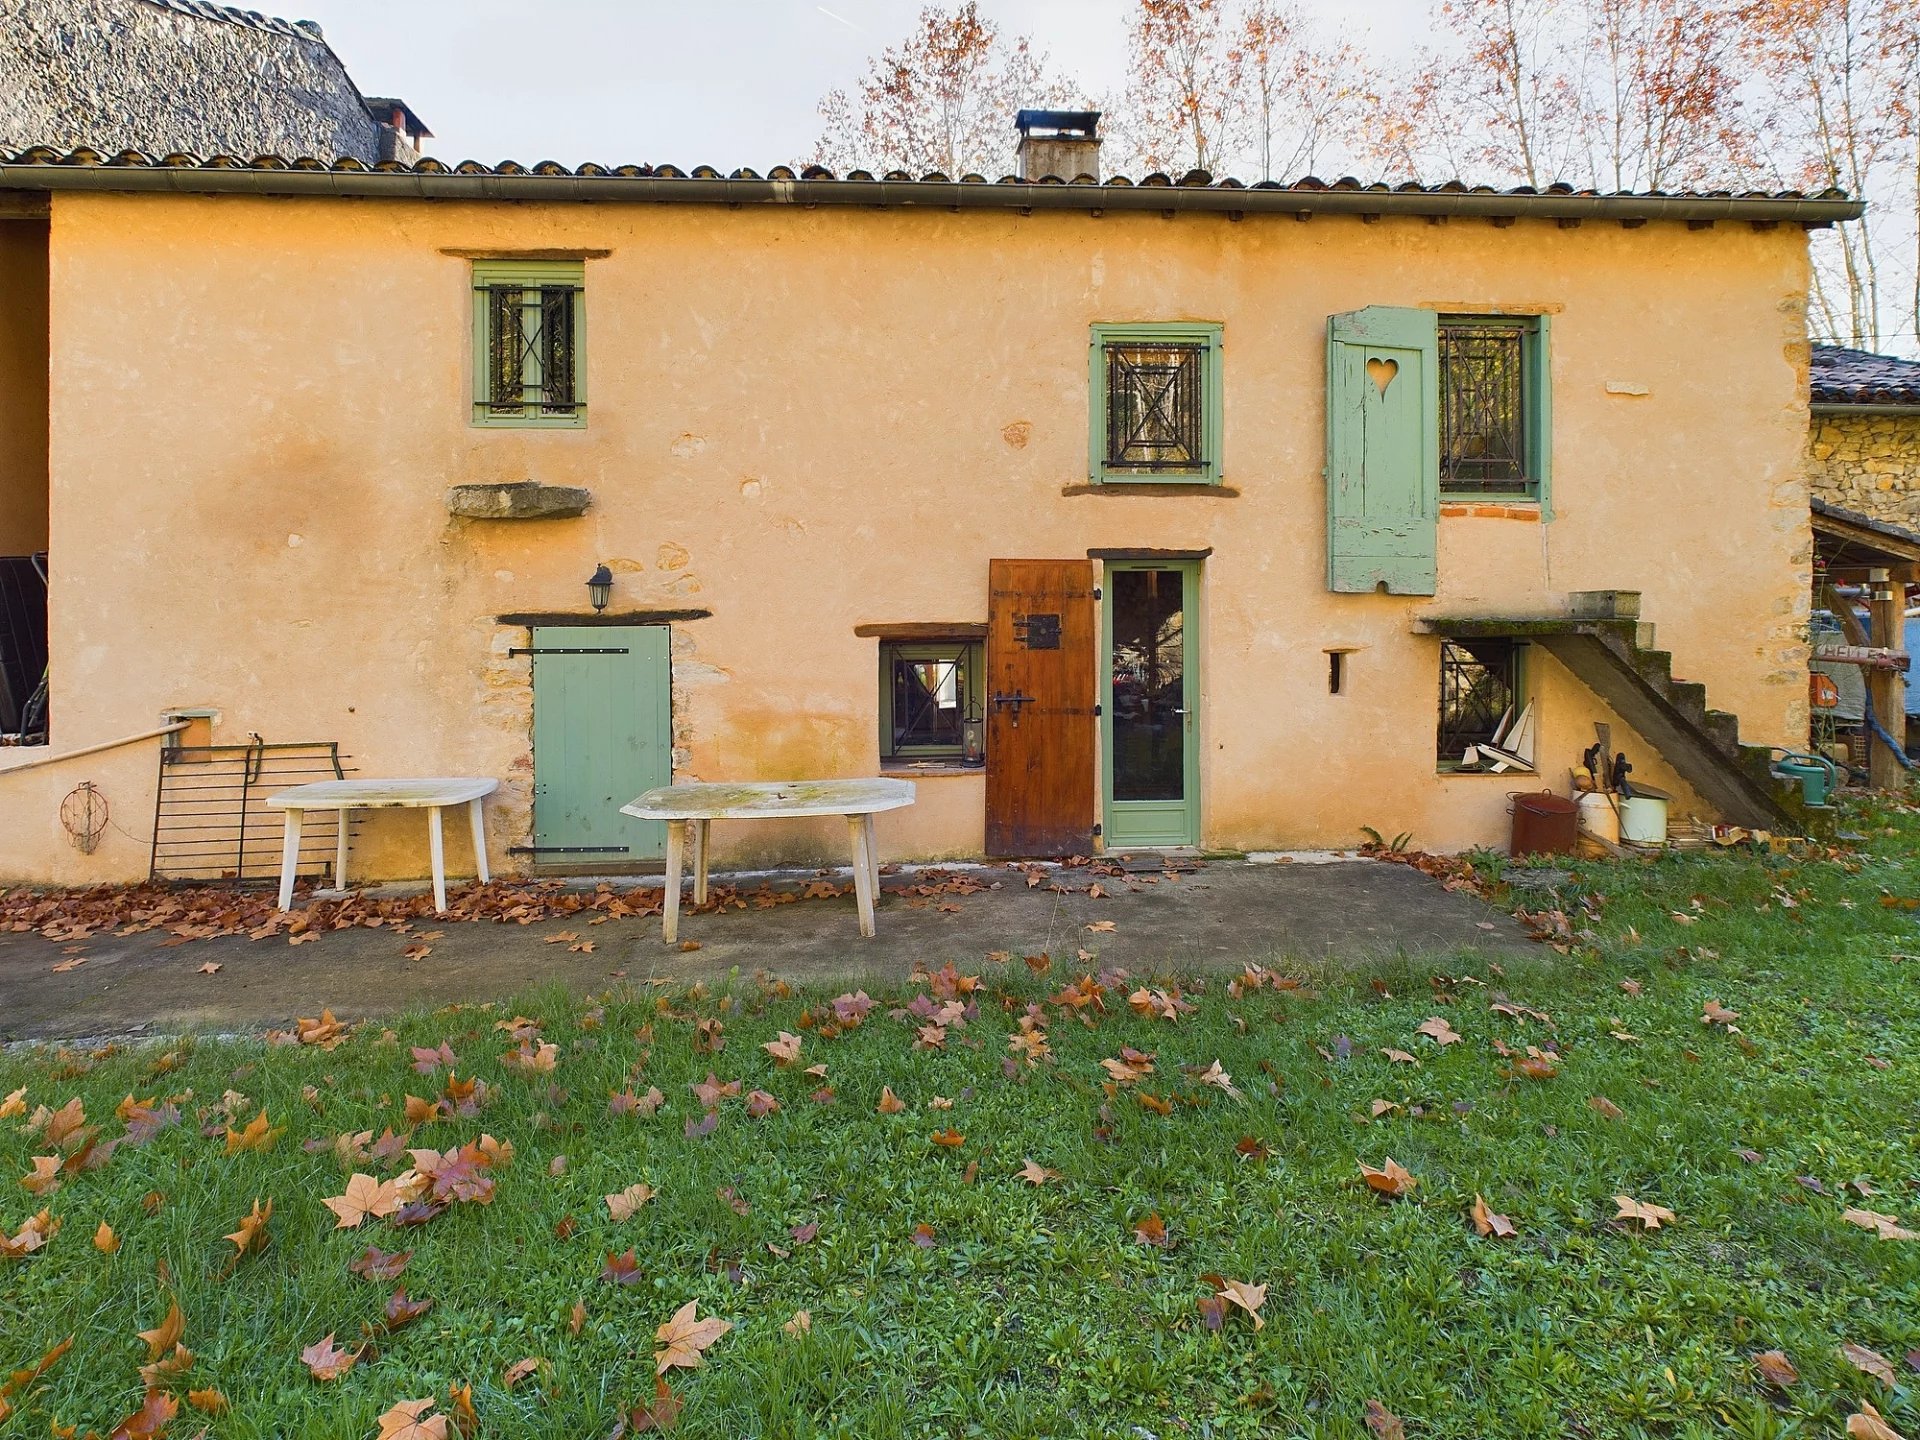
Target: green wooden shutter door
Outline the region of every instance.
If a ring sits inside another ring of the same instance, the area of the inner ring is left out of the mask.
[[[1335,592],[1434,594],[1437,580],[1438,414],[1437,314],[1430,311],[1370,306],[1329,318],[1327,387],[1328,585]]]
[[[537,653],[533,658],[534,718],[534,845],[551,852],[534,857],[540,862],[589,864],[656,857],[664,853],[665,825],[622,815],[619,808],[650,788],[671,783],[671,682],[667,626],[534,628],[533,647],[537,651],[624,650],[624,654]]]

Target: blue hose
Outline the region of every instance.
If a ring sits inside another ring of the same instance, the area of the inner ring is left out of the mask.
[[[1875,716],[1870,687],[1864,687],[1864,719],[1871,732],[1893,755],[1905,770],[1911,771],[1916,768],[1916,763],[1906,755],[1902,746],[1897,743]],[[1891,644],[1891,636],[1879,637],[1881,644]],[[1869,631],[1869,639],[1875,639]]]

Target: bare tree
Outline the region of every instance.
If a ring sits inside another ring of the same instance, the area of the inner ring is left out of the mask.
[[[1741,35],[1734,8],[1723,0],[1586,0],[1578,9],[1580,131],[1585,143],[1585,180],[1598,188],[1657,190],[1680,185],[1728,184],[1751,169],[1754,139],[1744,124],[1739,89]]]
[[[1129,36],[1130,80],[1122,131],[1139,164],[1176,174],[1192,169],[1211,171],[1225,157],[1236,112],[1235,68],[1222,0],[1136,0]]]
[[[997,24],[982,16],[974,0],[949,9],[929,4],[921,10],[908,37],[868,60],[866,73],[854,94],[834,89],[819,104],[825,127],[815,149],[815,161],[840,169],[902,170],[916,174],[935,171],[956,177],[965,173],[1001,174],[1008,169],[1015,113],[1022,107],[1065,108],[1079,103],[1081,93],[1070,83],[1050,76],[1045,57],[1035,52],[1026,36],[1003,41]]]
[[[1316,173],[1322,161],[1337,155],[1342,163],[1350,156],[1350,140],[1369,101],[1377,101],[1362,55],[1350,45],[1320,43],[1296,6],[1257,0],[1243,10],[1228,53],[1230,80],[1243,139],[1262,180]]]

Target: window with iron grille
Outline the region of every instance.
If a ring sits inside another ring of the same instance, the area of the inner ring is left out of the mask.
[[[569,427],[584,426],[586,409],[584,351],[584,264],[578,261],[480,261],[473,264],[474,323],[474,422],[479,425]]]
[[[1119,481],[1218,482],[1221,471],[1221,328],[1216,325],[1170,324],[1093,326],[1091,473],[1096,482]]]
[[[1511,720],[1521,688],[1519,658],[1521,646],[1509,639],[1487,638],[1461,639],[1442,639],[1440,653],[1440,700],[1437,735],[1437,760],[1443,769],[1459,766],[1468,747],[1492,743],[1504,720]]]
[[[1538,497],[1542,470],[1545,386],[1539,321],[1532,317],[1446,317],[1439,323],[1440,489],[1448,494]]]
[[[881,755],[891,759],[958,759],[964,756],[966,721],[982,714],[978,686],[984,669],[980,642],[961,640],[949,642],[890,642],[880,645]]]

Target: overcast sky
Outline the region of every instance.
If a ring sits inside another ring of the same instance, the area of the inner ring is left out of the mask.
[[[436,134],[428,151],[443,160],[596,162],[766,167],[807,157],[819,132],[816,102],[831,88],[857,83],[866,56],[907,33],[919,0],[499,0],[285,0],[289,7],[244,0],[287,17],[316,19],[364,92],[403,97]],[[982,9],[1009,34],[1030,33],[1059,69],[1071,71],[1095,94],[1125,85],[1127,0],[982,0]],[[1405,53],[1417,39],[1429,7],[1426,0],[1303,0],[1331,31],[1382,54]]]

